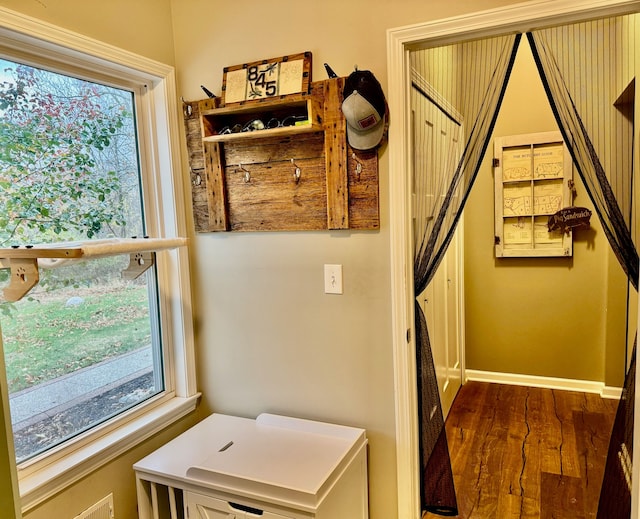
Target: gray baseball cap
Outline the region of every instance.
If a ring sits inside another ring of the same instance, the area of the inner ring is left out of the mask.
[[[342,110],[347,123],[347,139],[352,148],[360,150],[366,150],[374,148],[381,142],[384,133],[386,118],[386,101],[381,85],[370,71],[364,70],[356,70],[349,75],[345,81],[343,96]]]

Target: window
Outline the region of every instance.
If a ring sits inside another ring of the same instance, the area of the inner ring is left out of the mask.
[[[40,284],[20,301],[0,303],[4,347],[16,457],[18,464],[60,444],[164,391],[161,339],[156,298],[157,288],[154,266],[136,280],[124,280],[120,274],[128,266],[128,257],[117,256],[49,270],[42,268]],[[0,189],[0,246],[134,236],[145,235],[142,207],[133,92],[128,91],[0,59]],[[9,272],[5,268],[0,276],[6,283]]]
[[[33,21],[25,28],[25,20],[2,8],[0,29],[0,246],[134,236],[173,237],[185,235],[185,212],[177,147],[177,118],[172,68]],[[188,262],[186,248],[157,252],[155,265],[139,278],[128,282],[119,276],[130,258],[116,256],[40,271],[41,281],[23,300],[0,306],[20,490],[23,512],[194,408],[198,395],[195,388]],[[43,385],[47,398],[33,397]],[[0,270],[0,285],[7,277],[7,269]]]

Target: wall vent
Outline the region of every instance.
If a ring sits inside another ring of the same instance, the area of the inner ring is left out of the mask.
[[[73,519],[114,519],[113,506],[113,493],[108,495],[78,515]]]

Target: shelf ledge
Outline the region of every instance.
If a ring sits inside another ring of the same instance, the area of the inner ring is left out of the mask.
[[[184,246],[188,243],[186,238],[113,238],[108,239],[73,242],[65,242],[0,249],[0,268],[11,268],[10,284],[2,290],[6,301],[14,302],[19,300],[27,294],[39,281],[39,268],[56,268],[75,261],[94,259],[124,254],[130,254],[129,266],[122,272],[124,279],[134,279],[142,274],[155,263],[155,252]]]
[[[263,139],[269,137],[285,137],[297,135],[304,133],[321,132],[324,128],[320,125],[307,122],[305,124],[273,128],[266,128],[262,130],[224,134],[217,134],[203,137],[202,142],[229,142],[238,141],[240,142],[255,139]]]

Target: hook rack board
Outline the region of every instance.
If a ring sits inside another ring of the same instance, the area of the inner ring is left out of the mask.
[[[184,103],[184,117],[187,139],[195,227],[198,232],[227,231],[287,231],[347,229],[374,230],[379,228],[378,150],[355,151],[347,144],[346,123],[341,108],[344,77],[311,83],[310,93],[275,100],[253,101],[226,107],[218,106],[219,98]],[[257,118],[265,122],[302,114],[307,118],[306,124],[234,133],[222,130],[238,124],[242,126]]]

